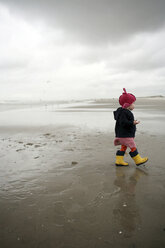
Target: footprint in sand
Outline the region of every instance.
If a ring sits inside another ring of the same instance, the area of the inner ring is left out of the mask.
[[[16,152],[22,151],[26,149],[17,149]]]
[[[42,146],[38,144],[33,147],[38,148]]]
[[[50,133],[45,133],[47,134],[43,134],[43,136],[48,137],[52,134]]]
[[[36,156],[35,158],[34,156],[34,159],[38,159],[39,157],[40,156]]]
[[[25,144],[28,146],[31,146],[35,144],[29,142],[30,143]]]
[[[78,164],[78,162],[74,161],[73,160],[71,164],[74,165]]]

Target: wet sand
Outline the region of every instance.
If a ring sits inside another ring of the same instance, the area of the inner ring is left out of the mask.
[[[129,167],[122,168],[114,166],[116,149],[113,145],[114,134],[105,130],[91,129],[81,126],[66,125],[27,126],[0,126],[0,133],[0,247],[6,248],[13,247],[41,248],[49,247],[79,248],[130,247],[161,248],[165,247],[165,216],[164,212],[165,206],[165,165],[163,156],[165,149],[165,134],[154,134],[140,129],[137,133],[136,142],[141,156],[148,155],[149,161],[144,165],[137,167],[128,154],[124,159],[129,162]],[[160,103],[154,99],[152,102],[155,107],[149,105],[151,110],[159,110],[159,104],[163,110],[163,100],[159,99]],[[141,100],[140,108],[147,109]]]

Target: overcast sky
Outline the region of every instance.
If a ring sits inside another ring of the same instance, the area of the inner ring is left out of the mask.
[[[118,97],[122,92],[123,87],[137,96],[154,95],[165,95],[165,0],[27,0],[0,0],[0,100],[10,99],[31,100],[51,100]]]

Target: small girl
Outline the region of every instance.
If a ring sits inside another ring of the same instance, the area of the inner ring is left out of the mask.
[[[114,141],[114,145],[117,146],[117,145],[121,145],[121,149],[117,151],[116,156],[116,165],[119,166],[128,166],[128,163],[124,162],[124,155],[126,151],[126,150],[128,146],[131,150],[129,153],[133,160],[135,161],[136,165],[139,165],[144,163],[147,162],[148,158],[147,157],[141,158],[141,157],[138,152],[136,146],[134,139],[136,130],[136,125],[140,123],[140,121],[134,120],[134,116],[131,111],[135,108],[134,103],[136,101],[136,97],[132,94],[131,93],[127,93],[125,88],[124,87],[124,92],[119,98],[119,102],[122,107],[120,107],[115,111],[114,112],[114,119],[116,120],[115,131],[116,137]]]

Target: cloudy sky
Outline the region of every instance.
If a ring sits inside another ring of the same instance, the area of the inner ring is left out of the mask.
[[[138,96],[165,94],[165,0],[27,0],[0,0],[0,100],[10,99],[31,100],[51,100],[118,97],[121,93],[124,86],[128,91]]]

